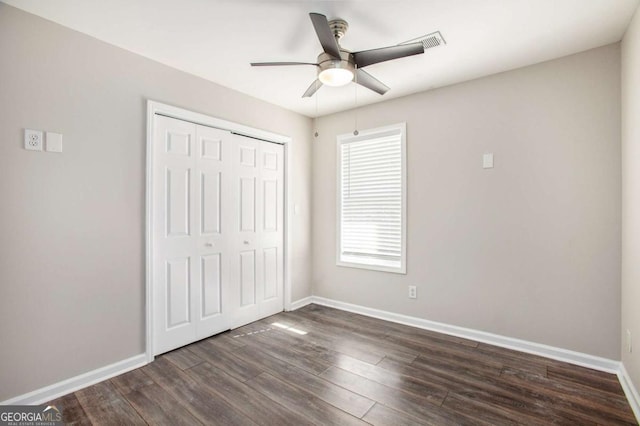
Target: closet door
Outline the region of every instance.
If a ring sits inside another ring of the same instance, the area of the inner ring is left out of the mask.
[[[261,279],[258,291],[259,314],[261,318],[283,311],[284,307],[284,296],[283,292],[284,284],[284,150],[282,145],[268,142],[260,142],[261,184],[261,223],[259,227],[260,235],[260,243],[258,247],[261,259]]]
[[[194,295],[197,305],[195,311],[197,315],[196,340],[227,330],[230,324],[229,308],[230,272],[229,263],[230,247],[233,236],[229,191],[231,192],[232,177],[231,172],[231,151],[232,136],[230,132],[203,126],[196,126],[197,145],[200,150],[196,156],[196,168],[198,176],[195,188],[195,208],[199,217],[195,245],[198,264],[195,274],[198,278]]]
[[[153,242],[154,329],[154,354],[162,353],[229,328],[228,303],[224,299],[228,294],[229,274],[228,259],[231,234],[228,200],[224,194],[229,192],[231,163],[231,133],[161,116],[157,116],[154,140],[154,156],[153,207],[154,215]]]
[[[233,152],[233,175],[236,181],[234,196],[234,218],[237,234],[232,250],[231,269],[233,287],[231,299],[233,313],[232,327],[237,327],[279,312],[283,310],[283,222],[284,216],[283,177],[283,146],[241,136],[234,135]]]

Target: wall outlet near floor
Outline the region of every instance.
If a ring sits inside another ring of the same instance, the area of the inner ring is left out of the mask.
[[[408,297],[414,299],[418,298],[417,297],[417,287],[415,286],[409,286],[408,289]]]
[[[631,331],[627,329],[626,332],[626,344],[628,352],[631,353],[632,351],[632,336]]]

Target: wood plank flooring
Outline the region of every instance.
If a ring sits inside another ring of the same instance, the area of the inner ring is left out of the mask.
[[[617,378],[613,375],[472,341],[387,322],[316,305],[310,305],[293,312],[283,313],[201,341],[160,356],[151,364],[52,401],[62,412],[67,424],[248,425],[505,425],[511,424],[637,425]]]

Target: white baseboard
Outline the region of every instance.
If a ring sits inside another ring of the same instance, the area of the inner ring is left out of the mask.
[[[141,354],[79,375],[45,387],[7,400],[0,403],[0,405],[35,405],[43,403],[86,387],[140,367],[147,364],[147,359],[145,354]]]
[[[312,303],[318,304],[393,322],[442,333],[519,351],[557,360],[618,375],[621,363],[618,361],[560,348],[472,329],[437,322],[357,305],[316,296],[312,296]]]
[[[623,363],[620,363],[620,368],[618,372],[618,377],[621,385],[637,420],[640,424],[640,395],[634,385]]]
[[[291,303],[288,310],[291,311],[301,308],[312,303],[313,303],[313,296],[309,296]]]

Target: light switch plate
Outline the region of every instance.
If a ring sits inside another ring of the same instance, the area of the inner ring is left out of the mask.
[[[417,297],[417,286],[409,286],[408,289],[409,290],[408,297],[412,299],[416,299]]]
[[[51,152],[62,152],[62,134],[51,132],[46,132],[46,151]]]
[[[487,169],[488,168],[493,168],[494,166],[494,164],[493,153],[485,153],[483,156],[483,168]]]
[[[24,131],[24,148],[27,150],[42,151],[43,147],[43,132],[38,130],[26,129]]]

